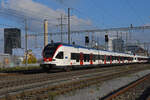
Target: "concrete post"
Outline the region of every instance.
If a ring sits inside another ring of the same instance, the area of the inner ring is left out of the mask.
[[[48,43],[48,22],[45,18],[44,23],[44,48]]]

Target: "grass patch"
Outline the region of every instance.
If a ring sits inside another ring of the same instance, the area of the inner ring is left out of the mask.
[[[41,69],[40,66],[32,66],[24,67],[16,66],[18,67],[13,67],[9,68],[11,67],[7,68],[0,68],[0,72],[16,72],[23,71],[36,70],[40,70]]]

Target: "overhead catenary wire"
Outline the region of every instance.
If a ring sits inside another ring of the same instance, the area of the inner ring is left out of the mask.
[[[14,9],[4,8],[0,10],[3,10],[4,9],[4,10],[8,10],[10,12],[13,11],[14,12],[13,15],[17,16],[17,17],[20,17],[20,16],[18,16],[16,12],[21,12],[17,10],[14,10]],[[28,19],[35,20],[35,21],[40,21],[34,18],[28,16],[28,17],[23,15],[21,15],[21,17],[27,17]],[[27,12],[28,9],[23,9],[23,12]],[[12,13],[7,13],[7,14],[12,15]],[[82,26],[86,26],[87,27],[88,25],[82,25]],[[72,25],[72,26],[77,26],[77,25]],[[52,25],[50,22],[49,25]],[[34,12],[32,12],[33,14]],[[55,26],[54,24],[53,26]],[[80,26],[78,25],[78,26]],[[31,12],[31,11],[30,11]],[[4,12],[3,12],[4,13]],[[6,13],[6,12],[5,12]],[[15,13],[15,14],[14,13]],[[72,16],[71,16],[72,17]],[[71,18],[72,19],[72,18]],[[57,26],[57,25],[56,25]],[[90,26],[91,27],[91,26]]]
[[[30,16],[26,16],[22,14],[19,14],[19,15],[17,13],[13,13],[11,11],[13,11],[13,12],[18,12],[17,10],[11,10],[11,9],[7,9],[9,12],[4,12],[3,9],[0,10],[1,13],[0,14],[3,14],[3,15],[8,15],[8,16],[11,15],[12,16],[13,15],[14,17],[19,18],[19,20],[21,19],[22,24],[23,23],[23,19],[22,18],[25,18],[26,17],[27,18],[27,20],[30,20],[30,21],[35,21],[39,23],[38,25],[40,25],[41,22],[41,25],[43,25],[43,21],[37,18],[34,18]],[[49,27],[56,27],[57,26],[57,24],[54,25],[53,23],[49,23]],[[82,26],[86,26],[87,27],[88,25],[82,25]],[[77,25],[72,25],[72,26],[77,26]],[[72,16],[71,16],[71,19],[72,19]],[[18,19],[17,19],[18,22]],[[31,30],[29,29],[31,31]],[[57,18],[56,19],[57,19]],[[19,22],[20,22],[20,21]],[[20,24],[20,23],[19,23]],[[79,26],[79,25],[78,26]]]
[[[127,5],[134,14],[136,15],[137,19],[138,20],[144,25],[145,24],[143,19],[142,18],[137,12],[137,11],[134,6],[135,5],[131,4],[131,1],[133,0],[127,1],[129,0],[125,0],[125,1]],[[135,3],[134,2],[134,4],[135,4]]]
[[[7,24],[0,23],[0,26],[6,27],[5,26],[7,27],[14,28],[23,28],[21,27],[15,26]]]
[[[16,13],[6,12],[5,10],[5,12],[0,10],[0,14],[3,15],[7,14],[5,15],[11,15],[12,17],[12,15],[18,18],[23,21],[24,21],[25,17],[27,20],[30,20],[33,21],[31,20],[36,21],[43,23],[44,17],[41,21],[39,18],[34,18],[30,16],[26,16],[22,14],[19,13],[19,15]],[[18,10],[6,9],[12,11],[10,10],[15,11],[16,11]],[[52,25],[52,23],[48,23],[51,25]],[[50,20],[50,19],[49,18],[49,20]],[[51,18],[51,20],[52,20],[52,19]]]
[[[88,15],[84,14],[83,10],[81,13],[81,10],[80,10],[76,8],[71,7],[63,2],[59,2],[59,0],[58,1],[56,0],[58,2],[63,6],[66,8],[70,8],[71,10],[75,10],[79,13],[85,17],[89,19],[91,19]],[[98,28],[98,27],[94,25],[90,25],[96,28]],[[86,26],[87,26],[87,25],[86,24]]]
[[[38,19],[34,18],[36,19],[32,18],[32,16],[28,16],[31,21],[35,21],[40,23],[40,21],[42,26],[43,21],[40,19]],[[81,15],[84,15],[83,11],[82,13],[81,10],[75,9],[77,8],[72,8],[72,10],[74,10],[78,12],[80,12]],[[89,27],[87,26],[92,27],[92,25],[71,25],[74,26],[86,26]],[[38,34],[39,33],[43,33],[41,32],[35,32]],[[17,13],[16,16],[18,16]],[[54,34],[55,36],[55,31]],[[5,13],[7,13],[6,11]],[[51,18],[50,20],[52,20]],[[96,26],[95,28],[97,28]],[[51,33],[53,33],[52,31]],[[8,11],[8,13],[9,13],[9,12]],[[0,12],[0,14],[1,14],[1,13]],[[11,14],[11,13],[10,12],[10,14]],[[15,15],[15,14],[14,13],[14,15]],[[85,14],[85,16],[86,16],[86,15]],[[55,28],[55,25],[54,26]],[[93,26],[94,28],[94,25]],[[22,27],[22,29],[23,29],[23,28]],[[81,33],[80,32],[80,34],[81,34]],[[57,34],[56,33],[56,35],[57,35]]]

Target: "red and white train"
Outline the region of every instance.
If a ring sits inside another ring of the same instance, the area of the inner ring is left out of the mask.
[[[96,66],[109,65],[122,64],[139,63],[144,63],[148,62],[149,58],[146,56],[130,55],[132,54],[121,53],[106,51],[102,50],[98,50],[90,48],[83,47],[81,46],[71,45],[59,43],[51,43],[53,44],[49,44],[44,48],[43,53],[43,62],[41,65],[41,67],[47,70],[48,70],[52,68],[62,68],[66,70],[68,70],[72,68],[73,67],[85,67]]]

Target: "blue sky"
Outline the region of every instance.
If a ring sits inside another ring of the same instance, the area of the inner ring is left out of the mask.
[[[73,16],[74,15],[78,17],[78,18],[87,19],[91,20],[93,26],[96,26],[100,28],[104,28],[119,27],[126,27],[132,24],[135,26],[143,25],[145,24],[149,24],[150,22],[150,16],[149,12],[150,6],[149,7],[150,1],[148,0],[29,0],[27,1],[37,2],[54,10],[61,9],[65,11],[67,14],[67,7],[69,7],[73,8],[71,12]],[[5,20],[6,21],[4,22],[9,24],[11,22],[7,22],[9,18]],[[12,0],[3,0],[4,1],[10,2]],[[25,0],[20,0],[23,1]],[[18,0],[14,0],[16,1]],[[3,1],[1,0],[0,1]],[[31,8],[32,10],[32,7]]]
[[[5,25],[15,26],[24,29],[24,15],[27,19],[28,23],[29,33],[42,33],[43,31],[43,21],[46,17],[47,18],[49,22],[49,32],[59,31],[59,27],[55,27],[61,22],[57,20],[60,18],[61,13],[66,18],[67,15],[67,8],[70,7],[71,9],[72,21],[71,19],[72,30],[85,29],[101,28],[101,29],[105,28],[122,27],[129,27],[131,23],[134,26],[150,25],[150,15],[149,10],[150,8],[149,3],[150,5],[150,0],[0,0],[0,24],[7,24]],[[143,37],[139,33],[137,39],[142,40],[146,37]],[[0,28],[6,27],[8,26],[2,25],[0,25]],[[67,22],[64,18],[63,22],[65,24],[67,24]],[[149,35],[146,39],[146,41],[149,41]],[[63,29],[67,29],[67,25],[63,27],[65,28]],[[84,40],[80,38],[80,41],[84,42]],[[148,32],[144,33],[142,34],[147,34]],[[136,38],[136,32],[133,36],[135,35]]]
[[[149,0],[34,0],[48,6],[54,9],[61,8],[59,9],[64,9],[66,12],[67,7],[69,6],[76,9],[73,9],[72,13],[79,17],[83,18],[88,18],[93,21],[93,25],[104,28],[117,27],[126,27],[132,24],[135,26],[143,25],[146,24],[150,23],[150,16],[149,12],[150,6],[149,7],[150,2]],[[62,1],[64,3],[59,3]],[[68,3],[68,1],[69,1],[71,2]],[[63,1],[67,1],[65,2]]]

